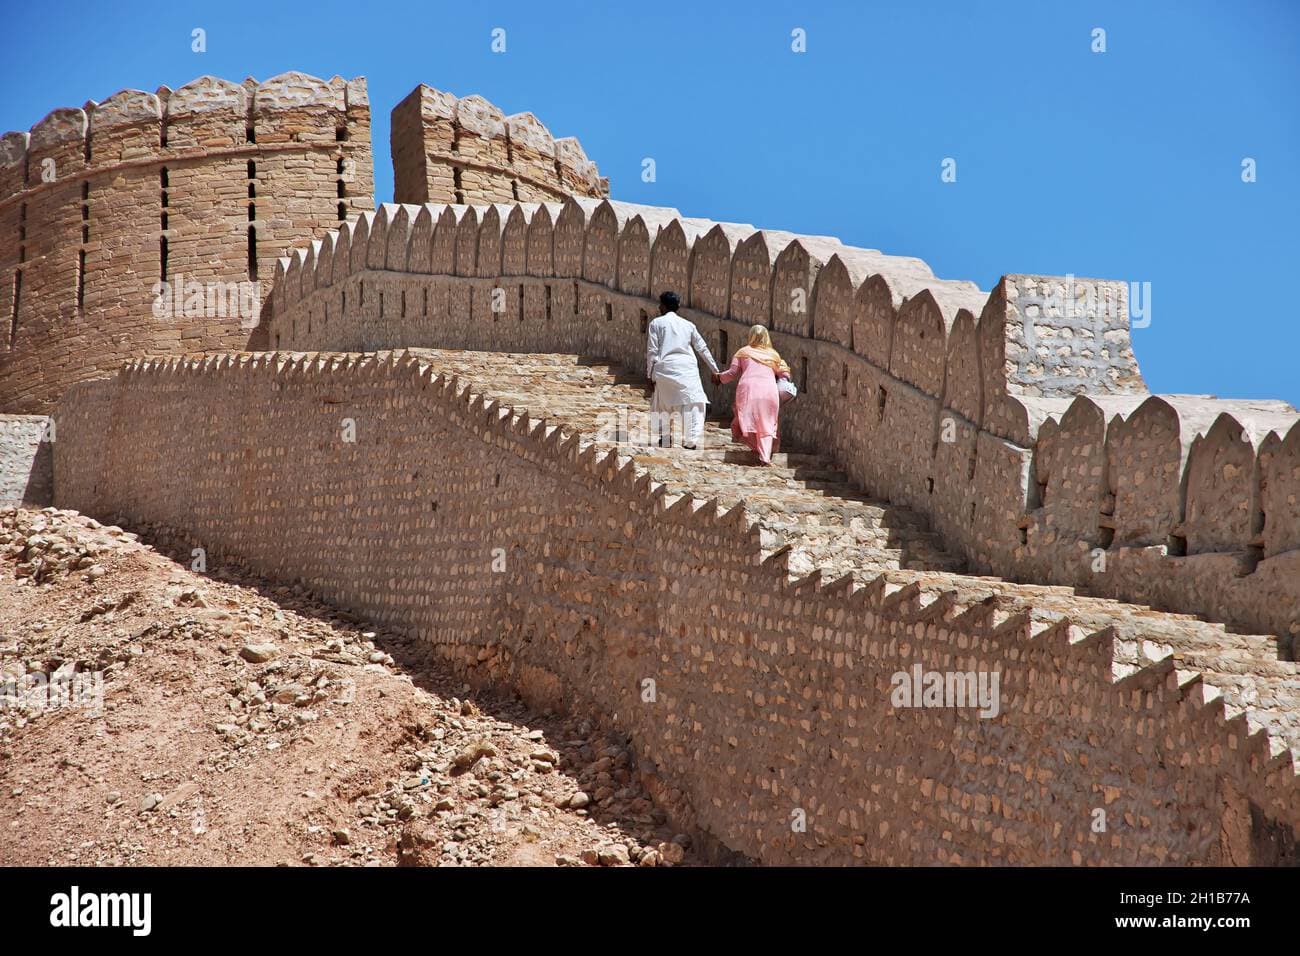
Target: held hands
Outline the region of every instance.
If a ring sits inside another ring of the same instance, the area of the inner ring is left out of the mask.
[[[716,372],[710,372],[712,381],[715,384],[721,384],[721,377],[720,373]]]

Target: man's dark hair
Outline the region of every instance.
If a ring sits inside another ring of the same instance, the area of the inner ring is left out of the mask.
[[[670,291],[665,291],[659,295],[659,303],[662,313],[674,312],[680,307],[680,299],[677,293]]]

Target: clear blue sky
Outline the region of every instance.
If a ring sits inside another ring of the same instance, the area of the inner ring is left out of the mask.
[[[924,258],[940,276],[974,280],[987,289],[1005,272],[1068,273],[1152,283],[1151,325],[1134,333],[1138,358],[1152,390],[1299,400],[1300,319],[1291,300],[1300,258],[1300,3],[1295,0],[1086,0],[855,0],[851,2],[537,2],[74,3],[7,4],[0,72],[0,129],[26,129],[53,108],[103,99],[122,87],[178,86],[205,72],[235,80],[292,70],[368,77],[374,121],[377,198],[391,199],[387,114],[420,81],[462,95],[479,92],[508,112],[531,110],[558,135],[577,135],[611,183],[614,199],[678,206],[685,214],[838,237],[848,243]],[[940,182],[940,164],[949,156],[957,161],[957,182]],[[207,30],[208,52],[192,53],[190,30]],[[1257,162],[1257,182],[1242,183],[1241,162],[1248,156]],[[657,182],[640,181],[644,157],[657,161]],[[506,53],[489,48],[494,27],[506,29]],[[793,29],[806,30],[807,53],[791,52]],[[1106,30],[1106,53],[1091,52],[1096,27]]]

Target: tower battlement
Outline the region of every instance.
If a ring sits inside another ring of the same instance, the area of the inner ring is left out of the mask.
[[[285,73],[262,82],[200,77],[176,89],[122,90],[100,103],[55,109],[29,130],[0,136],[0,290],[4,290],[0,342],[0,409],[29,413],[46,412],[68,384],[107,373],[133,355],[244,347],[278,257],[374,205],[369,106],[364,78],[324,80],[301,73]],[[256,284],[241,313],[209,307],[207,300],[232,301],[227,287]],[[177,316],[175,300],[194,304]]]
[[[443,202],[461,204],[559,201],[567,195],[603,198],[609,194],[608,180],[601,177],[575,137],[555,138],[536,116],[527,112],[506,116],[500,109],[478,95],[461,97],[420,84],[392,112],[391,141],[394,172],[394,198],[397,203]]]

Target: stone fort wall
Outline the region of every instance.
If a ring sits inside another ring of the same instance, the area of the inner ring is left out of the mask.
[[[243,353],[209,358],[139,360],[115,377],[73,387],[59,406],[55,465],[59,506],[181,529],[198,545],[429,643],[473,684],[513,684],[535,703],[591,712],[631,735],[650,790],[677,820],[760,862],[782,864],[1125,864],[1276,863],[1291,859],[1300,806],[1290,751],[1235,712],[1194,672],[1150,647],[1161,638],[1160,615],[1057,611],[1046,588],[1039,604],[1009,609],[977,593],[933,593],[880,576],[865,587],[790,579],[780,551],[764,561],[757,529],[740,506],[725,515],[708,502],[655,494],[650,473],[524,412],[513,411],[416,361],[385,355]],[[972,710],[892,707],[890,675],[916,667],[999,672],[1001,712],[982,720]],[[1095,833],[1099,809],[1110,823]]]
[[[6,132],[0,140],[0,408],[10,412],[46,412],[69,384],[108,373],[133,355],[244,348],[261,299],[228,287],[219,297],[207,284],[259,283],[242,291],[264,291],[278,257],[352,216],[374,208],[369,109],[364,78],[327,80],[290,72],[260,83],[251,79],[239,84],[205,76],[174,90],[124,90],[101,102],[54,110],[28,132]],[[154,313],[162,281],[170,283],[162,316]]]
[[[645,327],[660,289],[674,288],[720,358],[741,346],[750,323],[766,324],[804,393],[783,410],[783,430],[801,444],[831,453],[867,492],[922,512],[975,573],[1071,586],[1090,593],[1187,613],[1283,637],[1285,653],[1300,627],[1300,429],[1296,411],[1284,403],[1149,395],[1132,353],[1123,283],[1008,274],[987,294],[970,283],[937,279],[921,262],[843,246],[838,241],[684,218],[676,210],[578,198],[555,204],[384,206],[282,260],[259,334],[266,348],[368,350],[419,345],[499,351],[560,351],[606,356],[643,371]],[[713,395],[725,410],[729,391]]]
[[[1164,643],[1187,620],[1135,608],[1062,612],[1058,588],[1007,613],[998,602],[881,576],[869,586],[791,579],[781,560],[766,560],[745,513],[650,494],[650,477],[549,426],[466,393],[419,363],[376,356],[249,354],[240,348],[358,351],[414,346],[601,354],[642,370],[645,330],[660,289],[675,288],[722,361],[756,321],[770,326],[804,393],[783,415],[787,437],[833,455],[866,491],[923,512],[974,573],[1058,584],[1277,634],[1285,657],[1300,626],[1300,427],[1290,405],[1149,394],[1131,351],[1124,284],[1062,277],[1004,275],[991,291],[934,276],[924,263],[838,243],[595,198],[608,190],[578,150],[556,146],[549,166],[539,124],[421,87],[393,112],[398,197],[439,198],[444,204],[372,206],[365,83],[289,75],[240,85],[205,77],[175,91],[124,91],[104,103],[56,111],[27,133],[0,137],[0,286],[13,293],[0,365],[0,408],[47,412],[59,394],[57,442],[41,442],[37,418],[16,418],[1,469],[30,485],[53,449],[59,506],[187,530],[202,546],[432,642],[451,666],[476,683],[512,683],[536,701],[586,708],[633,735],[660,803],[732,848],[767,863],[1265,863],[1291,859],[1300,810],[1291,751],[1291,670],[1237,635],[1207,630],[1175,666]],[[913,666],[1002,673],[1003,714],[988,722],[957,711],[891,708],[888,677]],[[164,259],[168,274],[212,283],[275,279],[252,334],[240,319],[157,319],[151,310]],[[1193,667],[1209,642],[1248,660],[1271,724],[1222,699]],[[212,358],[136,360],[115,378],[98,378],[128,356],[192,349]],[[1125,824],[1100,835],[1089,826],[1099,805]],[[341,417],[359,422],[359,444],[337,442]],[[510,555],[505,573],[490,570],[495,547]],[[793,812],[808,814],[807,834],[790,829]],[[647,677],[660,689],[652,705],[641,698]]]
[[[477,95],[460,98],[421,84],[393,109],[390,140],[394,174],[394,198],[397,203],[506,203],[562,200],[566,195],[603,197],[609,194],[608,180],[601,177],[575,137],[556,138],[531,112],[506,116],[494,105]]]

